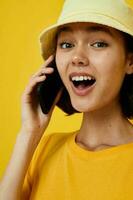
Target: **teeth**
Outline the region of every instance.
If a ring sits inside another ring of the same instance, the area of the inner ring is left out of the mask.
[[[74,76],[73,78],[72,76],[72,81],[77,81],[90,80],[95,79],[89,76]]]

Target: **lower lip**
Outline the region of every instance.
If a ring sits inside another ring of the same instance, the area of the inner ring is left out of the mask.
[[[92,84],[94,85],[84,88],[76,88],[72,83],[72,89],[76,95],[81,96],[85,96],[89,94],[94,88],[96,83]]]

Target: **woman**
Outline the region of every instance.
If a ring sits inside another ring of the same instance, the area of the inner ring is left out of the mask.
[[[133,159],[133,127],[128,118],[132,119],[133,115],[133,49],[132,45],[133,27],[132,22],[133,16],[133,12],[122,0],[103,0],[95,1],[67,0],[57,24],[52,26],[44,31],[40,37],[43,57],[46,61],[39,71],[32,77],[24,92],[22,99],[22,126],[17,138],[12,157],[1,184],[1,199],[45,199],[49,200],[56,199],[85,200],[89,199],[94,200],[104,199],[113,200],[131,200],[133,197],[133,171],[132,167]],[[43,114],[36,98],[36,87],[38,83],[45,80],[47,74],[52,74],[54,70],[49,65],[55,59],[58,71],[65,87],[59,91],[52,108],[48,114]],[[49,122],[55,103],[69,114],[76,112],[83,112],[83,119],[80,130],[73,133],[52,134],[48,136],[43,135]]]

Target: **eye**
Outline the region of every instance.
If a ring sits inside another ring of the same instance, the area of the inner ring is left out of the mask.
[[[59,45],[62,49],[71,48],[75,45],[72,44],[67,42],[63,42],[59,44]]]
[[[96,48],[103,48],[108,46],[108,44],[104,42],[96,42],[91,45],[92,46]]]

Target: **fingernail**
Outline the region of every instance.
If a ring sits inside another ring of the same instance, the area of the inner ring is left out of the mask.
[[[49,57],[54,58],[54,55],[53,54]]]

